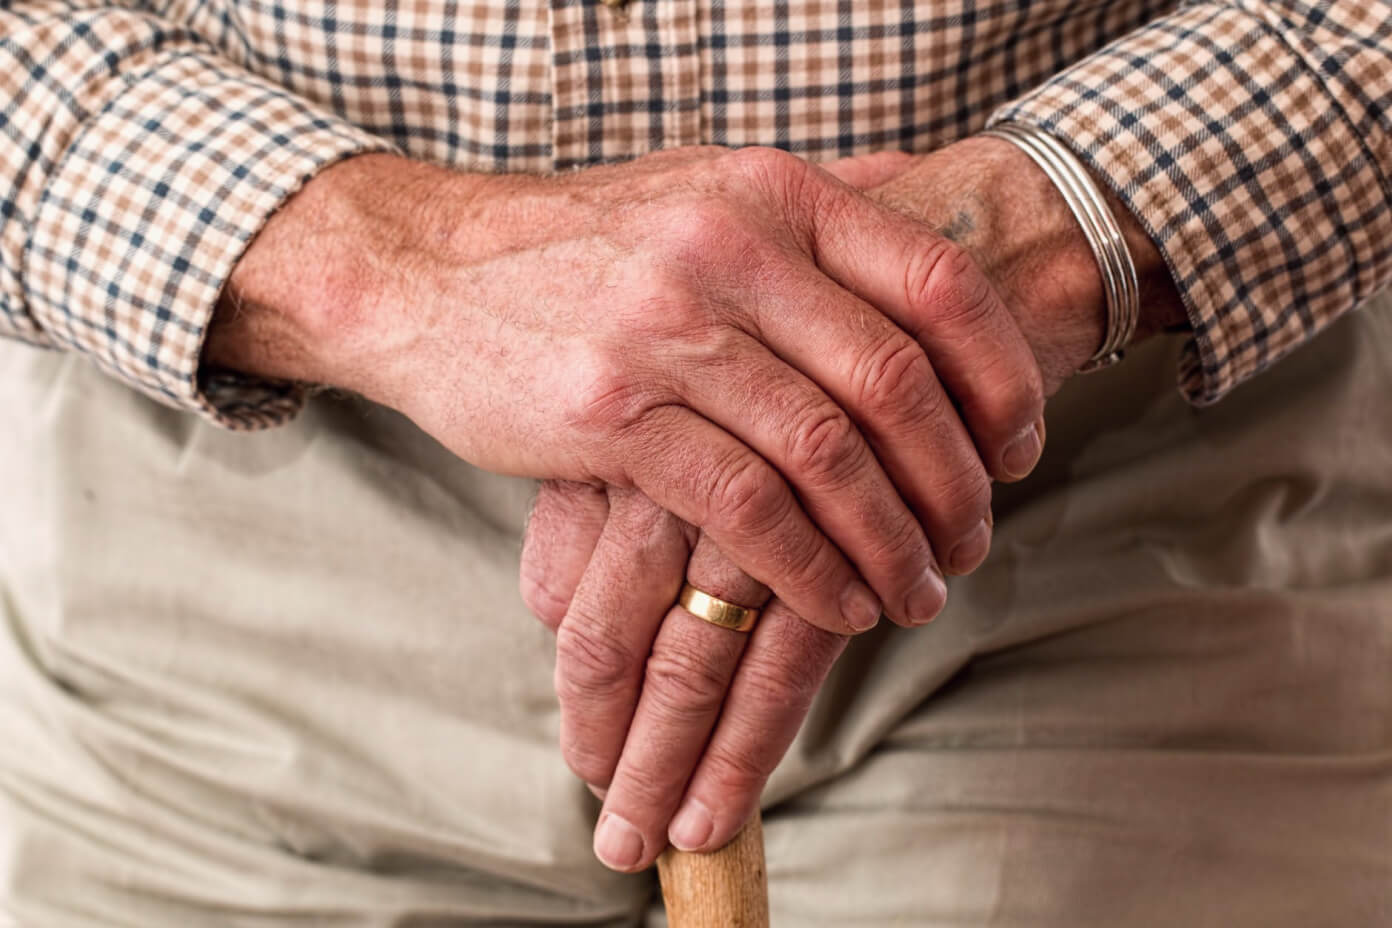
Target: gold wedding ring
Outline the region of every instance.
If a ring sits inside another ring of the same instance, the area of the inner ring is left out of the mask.
[[[683,608],[698,618],[719,627],[739,632],[749,632],[754,626],[760,613],[759,609],[745,607],[722,600],[698,589],[688,583],[683,586],[677,602]]]

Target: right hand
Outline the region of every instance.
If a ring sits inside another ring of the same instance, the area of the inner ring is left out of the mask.
[[[635,488],[708,535],[731,559],[805,619],[836,634],[862,631],[884,612],[907,625],[927,622],[941,609],[946,594],[934,550],[978,562],[988,546],[989,477],[1003,475],[1004,448],[1038,419],[1044,406],[1039,372],[1029,346],[985,276],[960,247],[790,155],[768,150],[685,149],[550,178],[465,175],[390,156],[361,156],[324,171],[271,220],[233,273],[228,295],[236,309],[214,328],[206,359],[251,373],[314,381],[352,389],[404,412],[459,456],[487,470]],[[283,329],[248,333],[258,307],[273,307]],[[972,421],[963,424],[948,394],[974,396]],[[277,362],[244,353],[258,342]]]

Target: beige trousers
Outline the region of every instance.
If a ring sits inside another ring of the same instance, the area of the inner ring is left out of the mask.
[[[75,359],[4,345],[0,366],[0,923],[35,928],[287,928],[291,926],[632,925],[658,921],[653,877],[608,874],[588,850],[596,803],[565,769],[557,752],[551,637],[524,609],[515,587],[520,534],[532,486],[462,465],[392,412],[323,396],[291,427],[252,436],[223,433],[136,396]],[[975,576],[952,581],[948,611],[927,630],[880,629],[852,644],[766,794],[767,848],[775,926],[1386,926],[1392,921],[1392,301],[1384,297],[1211,410],[1186,408],[1172,387],[1175,341],[1154,343],[1117,369],[1073,382],[1050,406],[1048,451],[1036,477],[999,491],[996,550]]]

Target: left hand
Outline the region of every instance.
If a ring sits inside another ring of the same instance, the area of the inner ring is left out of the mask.
[[[769,594],[728,562],[713,544],[635,491],[550,482],[541,487],[523,554],[521,589],[530,608],[562,637],[556,666],[563,754],[575,772],[605,795],[594,846],[601,860],[618,870],[636,870],[650,865],[668,841],[689,850],[710,850],[725,844],[753,811],[765,781],[783,755],[846,639],[805,623],[777,599],[767,604],[754,631],[747,635],[711,626],[673,604],[684,579],[721,598],[749,606],[761,605]],[[924,157],[888,153],[844,160],[831,167],[834,174],[962,243],[994,283],[1035,355],[1049,396],[1089,358],[1102,339],[1105,310],[1097,265],[1071,214],[1046,177],[1025,156],[1001,140],[971,138]],[[1159,254],[1134,219],[1113,201],[1142,277],[1143,314],[1137,339],[1184,320],[1183,310]]]
[[[765,604],[769,591],[734,566],[710,540],[636,491],[548,480],[542,485],[529,524],[523,554],[523,597],[542,621],[565,637],[558,642],[556,686],[561,705],[561,746],[568,764],[606,803],[595,837],[596,855],[615,870],[634,871],[650,865],[667,843],[670,822],[672,842],[683,849],[713,849],[726,843],[753,811],[765,781],[793,739],[821,683],[849,639],[807,623],[778,599]],[[685,577],[700,589],[731,602],[764,607],[754,629],[748,635],[711,625],[673,604]],[[685,792],[695,811],[683,821],[671,821]]]

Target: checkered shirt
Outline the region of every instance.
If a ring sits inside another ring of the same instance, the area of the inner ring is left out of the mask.
[[[235,428],[268,425],[293,413],[299,399],[294,387],[201,375],[198,355],[219,291],[237,259],[268,216],[319,168],[356,153],[386,149],[482,171],[551,171],[692,143],[777,146],[816,160],[885,149],[929,150],[1004,118],[1037,124],[1067,143],[1140,219],[1170,265],[1195,331],[1180,372],[1181,389],[1196,403],[1209,403],[1311,337],[1392,280],[1392,4],[1385,0],[1176,2],[1122,0],[632,0],[621,10],[590,0],[119,0],[0,0],[0,334],[78,352],[155,397]]]

